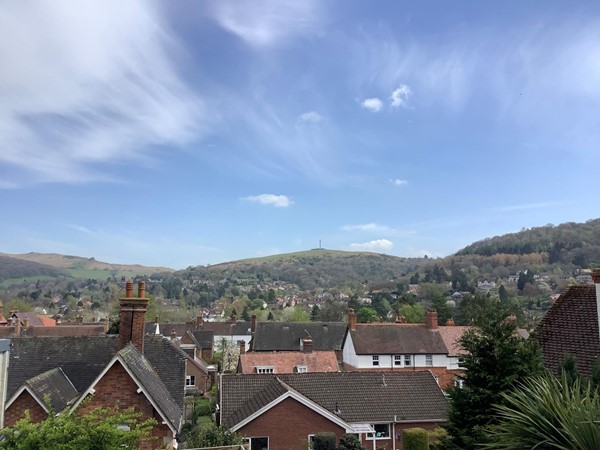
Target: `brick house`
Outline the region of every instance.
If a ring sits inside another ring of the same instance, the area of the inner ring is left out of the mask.
[[[451,320],[446,326],[438,326],[437,312],[431,309],[427,313],[427,322],[423,324],[391,323],[356,323],[356,315],[351,308],[348,315],[348,329],[343,346],[343,368],[348,371],[376,370],[387,371],[432,371],[441,387],[445,389],[453,385],[455,378],[463,373],[460,364],[462,350],[458,344],[461,337],[470,327],[454,325]]]
[[[447,400],[430,372],[331,372],[275,375],[222,375],[220,379],[219,400],[220,421],[223,426],[244,436],[250,443],[251,450],[272,450],[307,449],[316,432],[334,432],[339,439],[344,433],[357,433],[366,449],[383,448],[387,450],[403,450],[402,429],[419,426],[431,430],[447,421]]]
[[[568,354],[576,358],[578,372],[585,377],[591,376],[593,368],[600,355],[600,334],[599,330],[600,310],[600,269],[595,269],[592,274],[594,285],[570,286],[562,293],[543,318],[536,329],[536,334],[546,368],[555,373],[559,372],[562,363]]]
[[[126,296],[120,300],[120,335],[55,337],[18,337],[11,341],[10,358],[8,370],[7,399],[5,406],[5,424],[10,427],[29,410],[34,421],[41,421],[50,413],[44,399],[48,398],[55,413],[85,412],[95,407],[132,407],[142,414],[142,419],[153,418],[158,421],[152,433],[157,439],[145,444],[143,448],[174,447],[176,435],[180,430],[182,423],[187,355],[161,336],[144,336],[144,322],[148,301],[145,297],[144,282],[140,283],[138,297],[133,297],[132,282],[126,284]]]

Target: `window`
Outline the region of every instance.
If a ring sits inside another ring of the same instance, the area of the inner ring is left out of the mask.
[[[425,356],[425,360],[426,366],[433,366],[433,355],[429,354],[428,354],[426,355]]]
[[[196,385],[195,382],[195,376],[191,375],[187,375],[189,376],[186,376],[186,387],[193,387]]]
[[[405,367],[409,367],[412,366],[412,359],[411,355],[405,355],[404,358],[404,365]]]
[[[379,357],[378,355],[374,355],[372,358],[372,365],[375,366],[379,366]]]
[[[458,366],[459,368],[463,368],[465,367],[464,364],[464,359],[463,357],[459,357],[458,362]]]
[[[250,437],[252,438],[247,438],[245,439],[245,443],[249,443],[250,445],[250,450],[268,450],[269,448],[268,437]]]
[[[455,378],[454,380],[454,384],[456,388],[462,389],[464,385],[464,380],[459,378]]]
[[[394,355],[394,365],[397,366],[401,366],[402,364],[402,356],[400,355]]]
[[[308,373],[307,366],[303,365],[299,365],[295,367],[297,368],[296,369],[297,373]]]
[[[273,366],[257,366],[256,368],[256,372],[259,374],[270,374],[274,373],[274,369]]]
[[[389,424],[374,424],[372,425],[375,431],[375,433],[367,433],[367,439],[389,439],[390,437],[390,428]]]
[[[309,434],[308,437],[308,450],[312,450],[314,449],[314,445],[315,435],[313,434]]]

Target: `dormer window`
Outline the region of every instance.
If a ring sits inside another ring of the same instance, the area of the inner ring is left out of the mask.
[[[299,373],[307,373],[308,371],[308,369],[306,365],[297,365],[296,368],[296,372]]]
[[[256,369],[256,373],[261,374],[270,374],[274,373],[274,367],[272,366],[257,366]]]

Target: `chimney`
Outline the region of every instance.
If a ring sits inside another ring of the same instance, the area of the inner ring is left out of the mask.
[[[21,332],[21,323],[19,319],[20,318],[16,318],[15,325],[15,333],[17,337],[20,336]]]
[[[145,283],[144,281],[140,281],[138,284],[138,298],[145,298]]]
[[[437,329],[438,327],[438,315],[436,310],[434,309],[428,309],[427,312],[427,327],[430,329]]]
[[[110,327],[110,322],[108,318],[105,318],[103,322],[103,329],[105,334],[109,332],[108,331]],[[58,321],[57,322],[58,324]]]
[[[246,350],[246,345],[244,340],[240,340],[238,341],[239,347],[239,354],[241,355],[245,354]]]
[[[313,349],[313,340],[310,338],[304,338],[303,341],[303,350],[305,354],[309,354],[312,353]]]
[[[455,326],[455,323],[452,318],[448,318],[446,322],[446,326]]]
[[[82,315],[78,315],[76,318],[76,323],[78,324],[82,324],[83,322],[83,317]]]
[[[356,328],[356,315],[353,308],[349,308],[348,313],[348,328],[351,330],[355,330]]]
[[[396,320],[395,322],[399,324],[406,323],[406,317],[402,315],[398,315],[396,316]]]
[[[234,323],[234,325],[237,321],[237,316],[234,314],[232,314],[230,318],[230,323]]]
[[[29,328],[30,324],[30,322],[29,317],[25,317],[23,320],[23,326],[25,329]]]
[[[149,300],[144,297],[133,298],[133,283],[129,280],[126,284],[126,297],[120,299],[120,314],[119,337],[119,348],[124,348],[130,341],[142,354],[144,350],[144,339],[145,317]],[[138,294],[145,295],[145,284],[142,280],[139,284]]]
[[[177,334],[175,329],[173,328],[171,331],[171,333],[170,338],[172,343],[175,343],[177,340]]]
[[[154,319],[154,323],[157,324],[159,324],[159,316],[157,315],[155,315]]]
[[[201,327],[204,322],[204,318],[203,314],[198,314],[200,315],[197,315],[195,323],[195,328],[198,329]]]
[[[251,318],[251,333],[253,334],[256,330],[257,317],[254,313]]]

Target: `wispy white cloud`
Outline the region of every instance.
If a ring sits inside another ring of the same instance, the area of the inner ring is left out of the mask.
[[[250,202],[259,203],[264,205],[268,205],[281,208],[282,207],[288,207],[294,204],[292,199],[285,195],[261,194],[262,195],[242,197],[242,199]]]
[[[0,11],[0,58],[3,62],[0,82],[0,165],[9,166],[14,177],[2,182],[24,184],[39,182],[81,182],[111,179],[105,170],[108,164],[151,159],[153,145],[182,145],[201,135],[207,123],[200,100],[189,90],[176,73],[172,56],[180,52],[177,42],[163,21],[154,3],[140,0],[127,1],[109,0],[101,3],[85,0],[74,3],[58,0],[50,5],[43,2],[17,2],[5,5]]]
[[[350,248],[354,250],[362,251],[379,252],[388,253],[393,249],[394,243],[386,239],[379,239],[363,243],[354,243],[350,244]]]
[[[97,232],[87,227],[79,225],[73,224],[69,224],[68,227],[79,232],[86,234],[93,235],[98,234]]]
[[[362,101],[361,104],[362,107],[373,112],[378,112],[382,109],[383,105],[383,104],[382,100],[376,97],[372,98],[368,98]]]
[[[283,45],[291,38],[304,35],[313,35],[319,31],[324,15],[324,2],[317,0],[306,0],[300,1],[284,0],[215,0],[211,12],[214,18],[223,28],[239,37],[253,47],[262,48]]]
[[[525,211],[527,210],[538,209],[555,208],[562,205],[564,203],[560,202],[551,201],[549,202],[541,202],[525,204],[511,205],[500,207],[491,209],[496,212],[502,212]]]
[[[301,114],[299,117],[299,121],[303,122],[312,123],[317,123],[321,122],[323,118],[320,114],[315,111],[312,111]]]
[[[355,232],[374,233],[381,234],[385,234],[389,236],[403,236],[414,235],[416,231],[398,229],[385,225],[374,223],[368,223],[364,224],[359,224],[345,225],[341,227],[341,231]]]
[[[390,179],[389,182],[396,186],[404,186],[408,184],[408,181],[403,179],[398,179]]]
[[[401,84],[398,88],[394,90],[390,97],[391,102],[391,106],[395,108],[406,107],[408,106],[408,99],[412,94],[411,89],[406,84]]]

